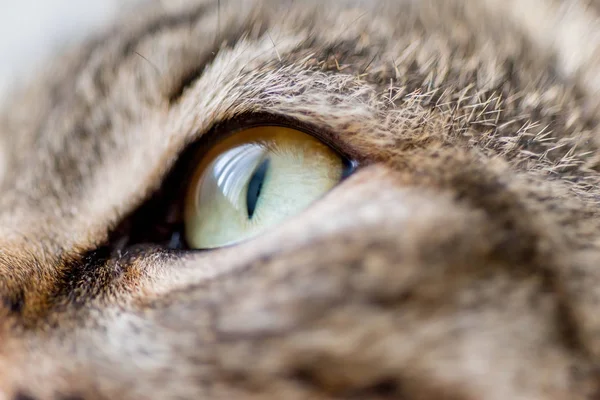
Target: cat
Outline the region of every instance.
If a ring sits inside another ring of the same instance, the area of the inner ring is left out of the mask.
[[[600,5],[599,1],[521,0],[342,0],[336,1],[186,0],[174,2],[146,2],[104,32],[59,55],[12,96],[0,115],[0,399],[38,399],[591,399],[600,398],[600,201],[598,142],[600,110]],[[181,203],[180,188],[187,185],[196,150],[235,130],[258,125],[281,125],[311,134],[357,166],[351,174],[305,209],[249,240],[201,252],[171,241],[181,218],[170,219],[172,205]]]

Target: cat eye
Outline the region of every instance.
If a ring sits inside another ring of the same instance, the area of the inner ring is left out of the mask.
[[[209,249],[233,244],[253,237],[303,210],[339,183],[352,169],[352,164],[335,150],[313,136],[294,129],[278,126],[262,126],[239,131],[216,143],[203,154],[192,175],[188,184],[183,213],[184,235],[189,247],[195,249]]]

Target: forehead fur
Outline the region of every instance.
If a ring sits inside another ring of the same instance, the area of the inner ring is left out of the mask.
[[[248,398],[358,397],[471,398],[582,398],[596,390],[595,369],[600,351],[594,294],[600,285],[598,242],[598,119],[600,82],[598,7],[588,3],[546,0],[506,1],[278,1],[242,0],[149,3],[110,30],[58,58],[30,87],[17,94],[0,119],[5,158],[0,205],[0,291],[4,301],[2,333],[6,344],[0,356],[0,387],[13,395],[25,388],[44,397],[75,394],[91,398],[197,397]],[[221,123],[249,114],[283,116],[316,128],[366,167],[303,215],[251,243],[206,254],[171,255],[152,248],[96,257],[112,229],[154,192],[184,149]],[[544,23],[535,23],[514,10],[536,9]]]

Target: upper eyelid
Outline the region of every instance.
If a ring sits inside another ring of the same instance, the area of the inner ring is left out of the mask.
[[[233,135],[243,130],[259,127],[277,126],[294,129],[312,136],[325,144],[337,153],[345,164],[343,179],[360,167],[362,163],[350,153],[350,154],[337,143],[328,131],[293,119],[278,115],[262,113],[254,113],[237,117],[237,118],[217,123],[206,133],[186,147],[165,179],[166,181],[173,173],[177,174],[176,170],[183,171],[181,175],[184,182],[189,177],[193,170],[195,165],[199,163],[205,152],[214,145],[228,136]]]
[[[355,151],[346,147],[342,141],[336,139],[333,133],[324,127],[304,122],[282,115],[267,113],[248,113],[229,120],[216,123],[212,129],[204,135],[211,144],[220,140],[225,136],[232,135],[239,131],[256,127],[279,126],[294,129],[305,133],[311,135],[331,148],[339,155],[343,158],[352,162],[355,167],[359,165],[358,156]]]

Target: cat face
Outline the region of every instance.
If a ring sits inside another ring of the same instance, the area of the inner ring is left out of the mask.
[[[0,387],[8,398],[162,398],[366,398],[448,399],[589,398],[599,393],[597,367],[600,344],[596,313],[598,273],[597,87],[598,58],[583,45],[567,45],[569,38],[600,33],[593,6],[533,0],[518,5],[533,8],[555,25],[531,24],[510,2],[416,1],[275,2],[242,0],[215,2],[196,1],[145,5],[109,32],[58,58],[29,88],[14,96],[0,121],[4,172],[0,201]],[[307,132],[357,166],[353,173],[311,204],[246,241],[210,250],[172,249],[151,234],[172,206],[184,200],[178,188],[188,186],[196,147],[208,147],[239,129],[270,125]]]

